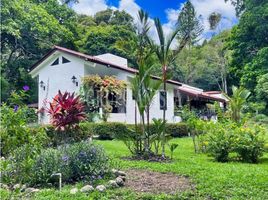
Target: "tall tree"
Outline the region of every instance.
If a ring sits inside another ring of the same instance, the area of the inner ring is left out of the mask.
[[[203,26],[197,16],[195,9],[193,5],[190,1],[187,1],[184,5],[180,13],[179,12],[178,21],[179,33],[177,36],[178,40],[184,39],[184,37],[187,37],[187,42],[189,47],[199,41],[199,37],[203,32],[204,29]]]
[[[268,50],[268,4],[267,0],[259,0],[255,1],[249,0],[245,2],[245,9],[241,16],[239,23],[236,27],[233,28],[230,39],[228,45],[229,48],[232,52],[232,60],[230,69],[233,80],[233,84],[240,84],[247,88],[253,93],[252,98],[253,100],[255,97],[254,92],[257,82],[257,77],[268,72],[267,63],[268,65],[268,56],[267,58]]]

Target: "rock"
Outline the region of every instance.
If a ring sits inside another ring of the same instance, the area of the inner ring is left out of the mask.
[[[78,190],[77,188],[73,188],[70,190],[70,194],[75,194],[79,191]]]
[[[125,183],[126,179],[126,176],[119,176],[119,178],[121,178]]]
[[[107,185],[108,185],[109,188],[116,188],[120,186],[116,183],[116,181],[115,180],[110,180]]]
[[[26,188],[25,191],[27,193],[32,193],[39,192],[41,190],[34,188]]]
[[[80,192],[87,193],[93,191],[94,191],[94,190],[93,186],[90,185],[86,185],[80,189]]]
[[[24,192],[27,187],[25,183],[24,185],[21,186],[20,191],[23,192]]]
[[[122,186],[124,186],[124,182],[122,178],[118,177],[115,179],[115,180],[117,184],[117,185]]]
[[[16,184],[13,186],[13,190],[17,190],[21,188],[21,184]]]
[[[99,185],[96,187],[96,191],[97,190],[101,192],[104,192],[106,189],[107,188],[103,185]]]
[[[9,190],[9,189],[8,185],[1,183],[0,184],[0,188],[7,190]]]
[[[115,175],[120,176],[126,176],[126,173],[122,171],[117,171],[117,174]]]
[[[117,176],[126,176],[126,173],[125,172],[114,169],[112,169],[111,172],[113,173]]]

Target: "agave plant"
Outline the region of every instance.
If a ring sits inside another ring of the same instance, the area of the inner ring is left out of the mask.
[[[84,112],[84,106],[82,102],[80,101],[80,97],[70,93],[66,92],[63,95],[60,90],[59,92],[58,90],[58,94],[54,99],[54,101],[50,103],[50,108],[49,106],[48,113],[50,114],[51,120],[52,125],[55,126],[56,130],[60,130],[64,131],[64,130],[76,127],[80,121],[85,120],[86,116]]]

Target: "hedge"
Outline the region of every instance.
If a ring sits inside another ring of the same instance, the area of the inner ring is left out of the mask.
[[[88,139],[88,138],[93,136],[98,136],[99,139],[104,140],[111,140],[115,138],[118,133],[120,133],[120,135],[129,133],[129,129],[135,130],[135,124],[127,124],[115,122],[108,122],[96,123],[88,122],[84,122],[79,124],[79,128],[74,129],[71,131],[66,132],[56,131],[54,127],[50,125],[43,126],[49,139],[49,146],[56,146],[66,142],[70,143],[74,142],[78,142],[82,140]],[[170,123],[166,125],[166,133],[174,137],[183,137],[188,136],[187,127],[186,123]],[[157,131],[154,125],[152,123],[150,126],[151,134],[153,134]],[[138,131],[141,131],[141,127],[138,125]],[[33,128],[32,127],[32,132],[35,132]]]

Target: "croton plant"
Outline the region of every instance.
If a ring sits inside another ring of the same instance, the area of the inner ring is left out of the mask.
[[[84,105],[80,99],[80,97],[75,95],[74,93],[65,92],[63,95],[60,90],[58,93],[51,103],[49,103],[49,107],[48,112],[50,114],[51,120],[52,125],[58,130],[62,130],[63,131],[67,129],[75,128],[79,123],[81,121],[85,120],[86,116],[85,112],[84,111]]]

